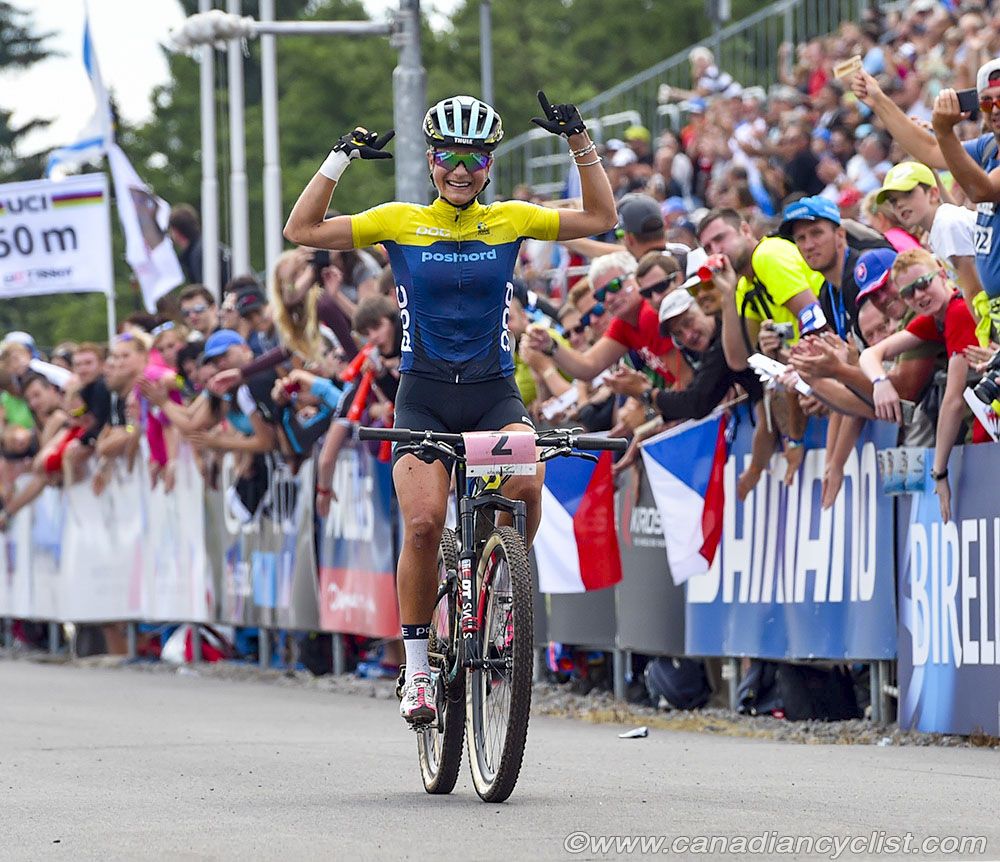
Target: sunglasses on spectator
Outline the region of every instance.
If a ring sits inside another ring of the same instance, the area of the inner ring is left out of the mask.
[[[908,299],[918,290],[922,290],[927,289],[940,272],[934,271],[918,278],[906,285],[900,286],[898,290],[900,297],[904,299]]]
[[[207,311],[209,307],[207,304],[198,304],[182,310],[182,314],[184,317],[188,317],[203,313]]]
[[[646,300],[650,300],[654,293],[666,292],[673,284],[676,278],[677,272],[667,278],[647,286],[639,289],[640,295]]]
[[[601,317],[605,312],[605,307],[602,302],[598,302],[586,313],[582,315],[580,323],[574,327],[572,327],[569,331],[575,334],[583,334],[593,319]]]
[[[450,172],[462,165],[471,173],[485,169],[489,166],[491,159],[490,155],[476,152],[468,153],[460,153],[444,150],[434,150],[433,157],[435,165],[441,167]]]
[[[981,111],[986,114],[990,114],[995,110],[1000,108],[1000,97],[985,97],[979,99],[979,106]]]
[[[594,298],[601,304],[608,295],[614,295],[621,291],[628,276],[619,276],[611,280],[601,288],[594,292]]]

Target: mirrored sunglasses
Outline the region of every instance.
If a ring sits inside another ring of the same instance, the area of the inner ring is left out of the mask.
[[[492,160],[489,154],[476,152],[468,153],[460,153],[444,150],[434,150],[433,157],[435,165],[441,167],[450,172],[462,165],[471,173],[486,169]]]
[[[938,272],[934,271],[918,278],[906,285],[900,286],[898,290],[900,297],[904,299],[908,299],[918,290],[923,290],[929,287],[938,274]]]
[[[582,334],[590,324],[592,320],[601,317],[605,312],[605,308],[604,303],[598,302],[586,313],[582,315],[580,323],[571,329],[572,333]]]
[[[619,276],[611,280],[605,285],[594,292],[594,297],[599,303],[603,302],[608,295],[616,294],[621,291],[628,276]]]

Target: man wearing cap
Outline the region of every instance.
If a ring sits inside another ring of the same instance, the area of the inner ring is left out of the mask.
[[[1000,329],[1000,258],[993,253],[994,233],[1000,234],[1000,213],[996,212],[995,202],[1000,200],[1000,175],[996,171],[1000,164],[997,154],[1000,128],[1000,59],[993,59],[982,65],[977,72],[976,88],[981,110],[990,130],[972,140],[959,142],[954,128],[965,115],[959,111],[957,94],[952,88],[942,90],[936,99],[932,119],[934,138],[906,115],[879,87],[874,78],[863,71],[858,72],[851,84],[856,96],[873,110],[896,141],[919,162],[934,169],[949,170],[972,201],[978,204],[975,242],[977,271],[984,291],[973,310],[982,320],[991,320],[994,337]],[[977,329],[981,344],[989,338],[988,324],[983,322]]]
[[[666,391],[652,386],[641,375],[629,374],[626,386],[618,391],[632,396],[657,409],[666,421],[702,418],[719,404],[733,385],[738,384],[747,392],[753,402],[762,398],[762,387],[754,372],[747,368],[736,372],[726,364],[721,338],[721,328],[718,317],[706,315],[687,291],[675,290],[664,298],[659,311],[660,333],[700,358],[693,379],[686,389],[678,391]]]
[[[239,315],[251,328],[246,340],[256,358],[281,345],[280,337],[274,322],[263,290],[257,286],[249,286],[240,289],[236,294],[235,309]]]
[[[623,135],[628,148],[634,152],[639,163],[653,167],[653,154],[651,148],[651,135],[648,129],[640,125],[634,125],[627,127]]]
[[[279,412],[270,395],[277,375],[272,371],[265,371],[255,375],[238,387],[230,404],[229,423],[233,430],[185,433],[192,443],[203,448],[260,453],[272,451],[276,440],[274,426]],[[233,330],[221,329],[211,334],[205,343],[202,361],[215,363],[220,371],[244,368],[253,358],[253,353],[245,339]]]
[[[971,309],[976,296],[982,289],[976,267],[975,250],[975,237],[976,214],[967,208],[941,202],[939,190],[933,170],[918,162],[908,161],[894,166],[887,174],[881,188],[875,196],[878,206],[888,200],[901,226],[912,233],[917,226],[928,233],[928,244],[932,253],[948,267],[950,278],[958,284]]]
[[[592,259],[603,255],[621,251],[623,246],[637,261],[647,253],[668,251],[666,239],[664,217],[660,202],[649,195],[637,192],[625,195],[619,200],[617,207],[622,244],[613,243],[587,238],[566,241],[562,243],[570,251]]]
[[[838,207],[830,200],[821,196],[801,198],[785,208],[779,234],[793,241],[810,269],[822,274],[824,279],[819,298],[826,321],[842,339],[847,340],[851,331],[857,332],[857,312],[856,295],[859,290],[852,275],[860,253],[848,246]]]

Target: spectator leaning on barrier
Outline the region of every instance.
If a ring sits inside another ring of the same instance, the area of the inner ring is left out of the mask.
[[[852,330],[856,331],[857,308],[856,299],[858,289],[853,273],[860,253],[848,246],[846,235],[837,206],[826,198],[818,196],[798,200],[785,208],[779,231],[780,235],[792,240],[807,265],[824,277],[819,297],[826,321],[841,338],[846,340]]]
[[[71,370],[81,386],[85,386],[91,383],[102,375],[104,362],[106,357],[106,350],[103,345],[92,342],[81,342],[76,348],[73,353],[71,365]]]
[[[899,286],[900,295],[917,313],[904,330],[865,350],[860,357],[861,368],[872,382],[876,417],[898,423],[902,421],[899,396],[883,368],[883,362],[923,342],[944,343],[948,357],[947,382],[938,413],[934,461],[931,473],[939,497],[942,519],[951,520],[951,494],[948,482],[948,460],[966,412],[963,396],[969,367],[965,354],[966,348],[976,345],[975,323],[961,295],[951,287],[941,263],[925,250],[915,250],[899,255],[893,265],[892,277]],[[978,421],[974,424],[973,442],[983,442],[990,439]]]
[[[947,266],[951,278],[960,288],[971,309],[976,295],[982,290],[975,259],[975,234],[976,214],[967,208],[941,202],[940,191],[933,171],[925,165],[910,161],[895,165],[887,174],[881,188],[876,194],[876,203],[889,202],[903,228],[909,231],[917,228],[927,233],[927,244],[931,252]]]
[[[202,284],[191,284],[181,292],[179,302],[181,315],[185,324],[193,333],[197,333],[202,339],[206,339],[219,328],[218,317],[218,311],[214,297],[207,287]]]
[[[797,335],[801,317],[818,305],[818,298],[824,279],[821,274],[810,269],[793,243],[780,237],[766,237],[758,242],[747,222],[733,209],[712,210],[703,217],[698,227],[699,238],[708,255],[726,255],[738,280],[713,279],[721,294],[723,331],[722,336],[727,364],[734,370],[744,370],[748,357],[757,345],[761,324],[765,320],[792,324]]]

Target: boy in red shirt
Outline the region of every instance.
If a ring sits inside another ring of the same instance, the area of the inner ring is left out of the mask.
[[[943,265],[925,249],[914,249],[899,254],[893,265],[891,275],[901,297],[916,314],[905,328],[861,353],[860,366],[874,384],[873,396],[876,418],[901,423],[900,399],[884,370],[883,362],[927,342],[944,343],[948,358],[947,381],[938,416],[934,461],[931,473],[939,499],[943,521],[951,518],[948,460],[966,410],[963,397],[969,366],[964,354],[965,347],[978,345],[974,320],[960,293],[948,282]],[[991,438],[977,420],[973,430],[973,443],[985,442]]]

